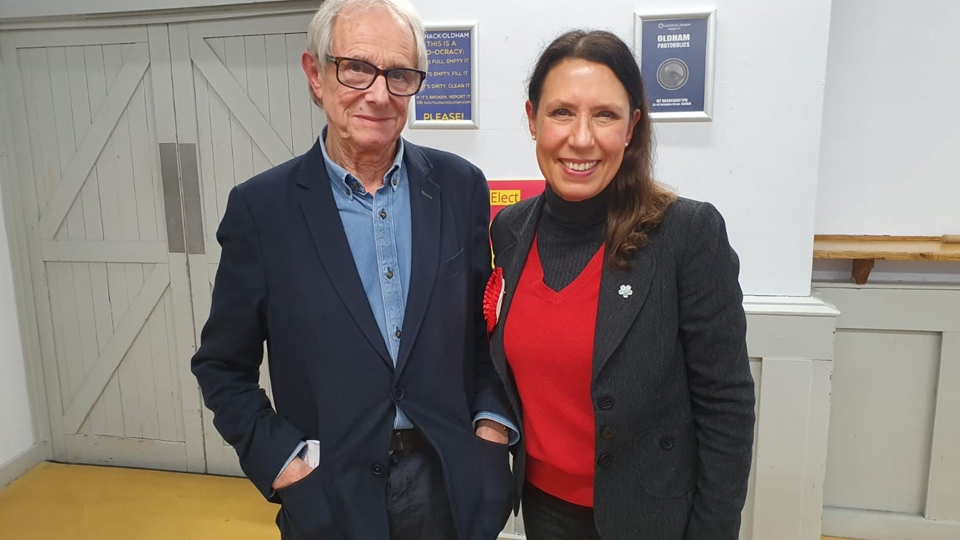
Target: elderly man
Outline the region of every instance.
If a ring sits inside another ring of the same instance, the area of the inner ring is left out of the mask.
[[[220,434],[236,449],[244,472],[266,497],[282,504],[277,520],[283,539],[495,539],[513,506],[507,443],[518,435],[503,390],[490,361],[481,304],[490,265],[488,237],[489,193],[483,173],[462,158],[401,140],[410,100],[421,87],[427,65],[423,23],[408,0],[326,0],[312,21],[302,65],[315,101],[325,111],[329,125],[311,150],[236,187],[231,193],[217,236],[223,249],[211,309],[192,367]],[[269,352],[275,409],[257,383],[264,341]]]

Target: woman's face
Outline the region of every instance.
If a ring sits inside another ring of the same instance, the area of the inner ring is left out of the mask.
[[[629,143],[635,126],[641,115],[640,110],[632,110],[627,92],[611,69],[604,65],[581,59],[568,59],[560,62],[548,72],[543,85],[538,109],[534,111],[532,103],[527,100],[526,109],[531,134],[536,141],[536,153],[539,166],[552,190],[566,201],[581,201],[595,196],[607,187],[620,167],[625,149]]]

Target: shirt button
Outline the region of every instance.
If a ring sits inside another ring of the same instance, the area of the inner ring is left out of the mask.
[[[392,187],[396,188],[398,185],[398,181],[394,178],[391,183]]]
[[[610,395],[604,395],[597,399],[597,405],[599,409],[604,410],[609,410],[613,408],[615,403],[615,399]]]
[[[393,397],[396,401],[400,401],[404,399],[405,395],[405,391],[401,388],[396,388],[393,393]]]
[[[613,463],[614,459],[612,454],[608,453],[604,453],[599,457],[598,461],[598,465],[602,468],[609,467]]]
[[[395,333],[395,336],[398,338],[400,338],[402,334],[401,330],[399,329],[397,329]]]
[[[383,209],[381,209],[379,213],[379,215],[381,218],[382,219],[386,219],[387,216],[387,212]]]
[[[394,276],[394,272],[393,274],[392,270],[388,269],[385,274],[385,275],[388,279],[392,279]]]
[[[675,444],[675,441],[673,437],[669,435],[665,435],[660,439],[659,443],[662,449],[668,451],[674,448]]]
[[[607,440],[614,438],[616,434],[616,427],[612,426],[603,426],[600,431],[600,438]]]
[[[376,476],[381,477],[385,474],[386,470],[382,465],[378,464],[374,464],[371,468],[372,473]]]

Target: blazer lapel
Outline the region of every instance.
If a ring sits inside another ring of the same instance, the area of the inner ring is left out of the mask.
[[[296,179],[298,199],[321,262],[335,289],[352,317],[370,343],[392,370],[393,364],[368,301],[336,206],[321,149],[318,142],[305,156]]]
[[[410,189],[410,196],[412,227],[412,251],[410,287],[408,293],[402,329],[402,335],[397,363],[397,374],[401,373],[409,356],[425,314],[431,294],[439,263],[441,218],[441,192],[439,186],[429,178],[433,167],[418,147],[405,141],[405,162]]]
[[[513,234],[513,241],[502,247],[495,254],[495,266],[502,268],[504,280],[504,296],[498,321],[491,336],[491,356],[496,370],[504,381],[509,381],[503,339],[503,328],[508,313],[524,266],[535,237],[537,226],[544,202],[544,195],[539,195],[535,201],[529,208],[526,214],[518,217],[516,226],[509,228],[507,232]],[[517,413],[520,411],[519,402],[515,389],[508,394]]]
[[[595,338],[592,376],[595,381],[598,375],[633,325],[647,297],[656,268],[656,259],[648,249],[640,249],[632,261],[632,270],[613,270],[605,266],[601,277]]]

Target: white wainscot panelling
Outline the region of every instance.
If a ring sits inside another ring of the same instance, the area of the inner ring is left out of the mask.
[[[960,537],[960,424],[955,413],[960,409],[960,286],[856,285],[816,283],[816,292],[841,310],[837,331],[823,529],[825,535],[873,540],[955,540]]]

